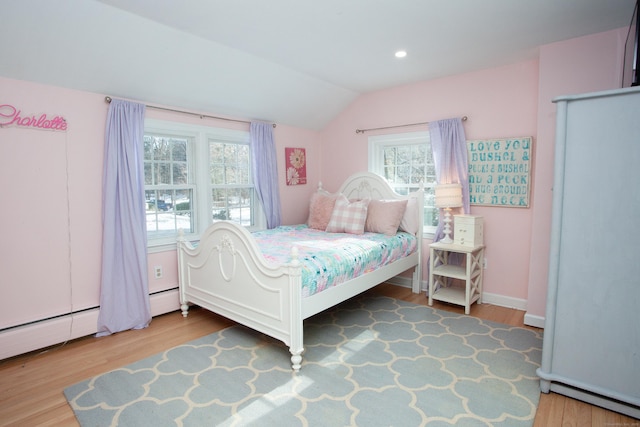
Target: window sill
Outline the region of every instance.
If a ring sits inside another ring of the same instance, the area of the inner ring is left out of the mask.
[[[172,238],[159,239],[147,242],[147,252],[148,254],[165,252],[177,250],[177,236]],[[199,241],[200,235],[190,234],[189,235],[185,235],[185,239],[190,242],[195,242]]]
[[[424,232],[422,238],[423,236],[423,240],[429,240],[433,241],[433,240],[435,237],[435,233],[429,232]]]
[[[175,251],[177,249],[177,245],[175,242],[173,243],[158,244],[148,245],[147,249],[147,253],[149,254],[165,252],[171,251]]]

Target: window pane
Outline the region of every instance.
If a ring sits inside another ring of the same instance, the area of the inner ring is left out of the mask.
[[[211,142],[210,145],[210,158],[209,162],[210,180],[211,184],[217,185],[225,184],[225,169],[224,152],[225,144],[221,143]]]
[[[193,212],[191,204],[192,194],[192,190],[176,190],[174,193],[174,200],[173,204],[176,215],[186,216],[193,217]],[[185,228],[178,228],[185,230]],[[192,231],[193,226],[190,230]]]
[[[167,137],[149,134],[144,136],[144,143],[145,151],[144,155],[145,171],[145,185],[161,185],[184,184],[188,182],[187,139],[183,138]]]
[[[144,160],[147,161],[153,160],[154,156],[154,148],[156,139],[157,138],[152,135],[144,135]]]
[[[249,146],[245,144],[213,142],[210,142],[210,172],[211,184],[217,185],[221,185],[225,184],[229,185],[234,184],[245,185],[250,183],[250,153]]]
[[[396,173],[395,182],[398,183],[407,183],[411,182],[410,177],[411,177],[410,170],[411,172],[411,167],[407,165],[408,166],[398,166],[396,169]]]
[[[399,135],[395,136],[391,135],[384,136],[370,144],[371,150],[376,150],[374,157],[377,164],[372,164],[373,171],[381,174],[391,183],[397,193],[405,195],[420,188],[421,183],[424,187],[425,196],[424,221],[425,226],[436,226],[438,222],[438,211],[434,206],[433,186],[435,182],[435,168],[427,133],[423,135]]]
[[[230,220],[246,226],[251,226],[255,225],[254,212],[254,190],[251,184],[250,157],[250,148],[248,144],[244,143],[210,141],[209,153],[210,157],[209,167],[211,190],[212,220]]]
[[[170,160],[171,155],[171,147],[170,138],[153,136],[153,160],[159,161],[166,160]]]
[[[235,144],[223,144],[223,148],[224,147],[222,152],[223,156],[223,162],[228,165],[231,165],[236,163],[237,153],[237,145]]]
[[[191,207],[192,193],[191,189],[184,190],[149,190],[145,191],[146,206],[146,215],[147,233],[149,238],[155,238],[167,235],[175,235],[179,229],[187,233],[194,233],[193,212]]]
[[[237,175],[236,165],[234,163],[228,162],[227,162],[224,167],[225,172],[224,183],[229,184],[234,184],[238,183],[238,180],[236,179]]]
[[[226,220],[230,219],[229,214],[227,203],[227,189],[212,189],[212,216],[213,220]]]
[[[172,147],[172,160],[178,162],[187,162],[187,140],[174,140]]]
[[[412,151],[410,145],[409,147],[405,146],[398,146],[396,149],[396,164],[401,165],[407,165],[411,163],[412,154],[411,151]]]
[[[153,183],[152,176],[153,178],[153,167],[151,163],[145,161],[144,166],[145,185],[152,185]]]
[[[189,138],[146,133],[144,137],[144,162],[146,217],[147,235],[149,239],[163,238],[175,236],[179,229],[192,234],[195,229],[192,201],[193,197],[193,188],[183,188],[190,185],[188,152]]]
[[[187,184],[188,182],[188,167],[186,162],[174,162],[173,165],[172,184],[176,185]]]
[[[155,163],[155,172],[153,182],[153,184],[157,185],[166,184],[171,184],[170,163]]]

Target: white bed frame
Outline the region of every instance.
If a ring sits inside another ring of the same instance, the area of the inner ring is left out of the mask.
[[[266,261],[251,234],[243,227],[228,221],[220,221],[212,224],[202,235],[199,244],[194,248],[182,235],[178,239],[177,246],[180,298],[183,317],[187,316],[190,303],[195,304],[284,342],[290,349],[293,370],[298,371],[301,366],[303,347],[303,320],[352,297],[412,268],[412,289],[414,293],[419,293],[422,274],[421,264],[422,226],[418,227],[418,249],[409,256],[309,297],[301,298],[301,267],[297,257],[297,248],[292,246],[291,261],[284,265],[276,266]],[[367,172],[353,175],[344,182],[339,191],[350,199],[359,199],[369,197],[373,199],[417,199],[406,206],[415,206],[417,218],[422,218],[423,189],[406,196],[396,194],[383,177]]]

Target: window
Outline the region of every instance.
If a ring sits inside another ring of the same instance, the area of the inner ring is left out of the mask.
[[[254,225],[254,215],[252,207],[255,205],[254,188],[251,183],[250,166],[250,149],[249,144],[233,142],[221,142],[214,140],[210,140],[209,145],[210,159],[209,164],[210,174],[211,198],[213,213],[213,220],[231,220],[250,227]]]
[[[197,239],[200,233],[215,220],[231,220],[250,228],[264,228],[265,221],[264,216],[256,201],[251,174],[251,157],[248,132],[150,120],[145,120],[144,146],[145,192],[148,246],[159,247],[175,243],[178,231],[182,230],[189,239]]]
[[[432,155],[428,132],[415,132],[400,134],[375,136],[369,137],[369,170],[386,178],[397,193],[405,195],[412,191],[417,191],[423,182],[425,203],[424,210],[424,233],[434,233],[438,223],[438,211],[434,205],[434,188],[436,181],[435,167]]]
[[[178,230],[182,230],[186,233],[193,233],[195,228],[193,221],[194,217],[191,210],[191,202],[195,188],[190,170],[191,156],[188,152],[193,144],[193,138],[187,137],[153,133],[149,132],[144,134],[144,160],[146,219],[148,239],[152,240],[167,237],[175,237]]]

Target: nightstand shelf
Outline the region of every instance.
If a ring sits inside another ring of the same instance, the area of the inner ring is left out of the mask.
[[[434,268],[434,274],[441,276],[463,280],[466,280],[466,269],[463,267],[455,265],[441,265]]]
[[[461,305],[465,307],[465,315],[470,313],[470,305],[477,301],[479,305],[482,301],[483,270],[484,244],[473,247],[451,244],[435,243],[430,245],[429,296],[429,305],[432,305],[434,300]],[[460,254],[466,259],[463,266],[448,263],[452,254]],[[456,286],[451,283],[451,279],[457,279],[464,282],[464,286]]]

